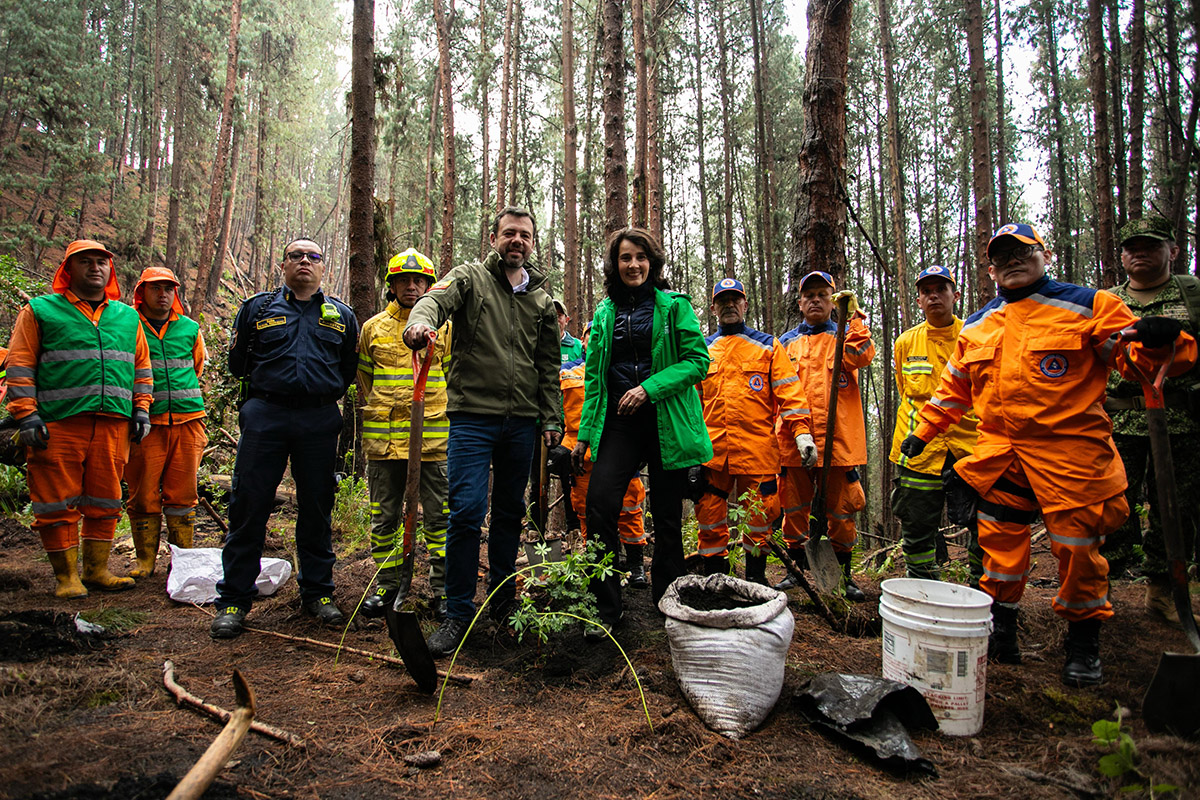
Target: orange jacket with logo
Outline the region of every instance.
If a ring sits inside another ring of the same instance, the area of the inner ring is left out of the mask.
[[[584,380],[585,364],[583,360],[576,360],[562,364],[559,374],[563,406],[563,419],[564,435],[560,445],[570,450],[575,446],[581,421],[584,393]]]
[[[914,435],[927,442],[958,420],[972,405],[980,420],[979,439],[973,454],[956,463],[956,470],[977,492],[986,493],[1011,464],[1019,461],[1043,511],[1063,511],[1106,499],[1126,490],[1125,468],[1113,445],[1111,423],[1102,406],[1108,372],[1114,367],[1126,378],[1135,379],[1134,364],[1152,375],[1163,356],[1135,343],[1126,347],[1110,337],[1138,320],[1114,294],[1043,278],[1023,290],[1004,293],[967,319],[935,395],[924,406]],[[1185,333],[1178,338],[1173,374],[1184,372],[1197,360],[1196,341]]]
[[[864,322],[865,316],[859,311],[849,321],[847,325],[838,398],[832,465],[850,467],[864,464],[867,460],[865,426],[858,379],[858,369],[868,366],[876,352],[870,333]],[[779,338],[788,356],[795,365],[811,410],[811,422],[818,451],[818,465],[823,465],[828,402],[836,344],[837,323],[832,318],[825,323],[813,326],[803,322]],[[802,460],[793,440],[780,430],[778,437],[783,466],[802,466]]]
[[[704,466],[736,475],[775,475],[779,472],[780,458],[775,431],[777,422],[794,447],[794,437],[811,431],[809,406],[796,371],[779,341],[772,336],[739,324],[726,327],[705,339],[711,360],[705,378],[699,386],[705,420],[715,456]]]

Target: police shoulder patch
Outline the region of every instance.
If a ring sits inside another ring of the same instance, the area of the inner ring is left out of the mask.
[[[447,276],[436,282],[430,287],[429,292],[438,291],[442,291],[448,288],[452,284],[454,279],[449,276]]]
[[[286,316],[277,316],[259,320],[256,324],[256,329],[260,330],[286,324],[287,320]]]

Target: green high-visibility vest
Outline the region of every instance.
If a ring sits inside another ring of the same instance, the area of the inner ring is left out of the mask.
[[[35,377],[39,415],[45,420],[59,420],[82,413],[105,412],[132,417],[135,368],[136,336],[140,318],[134,308],[112,300],[106,304],[97,323],[93,323],[62,294],[50,294],[33,298],[29,303],[41,330],[41,351]]]
[[[142,323],[150,351],[154,385],[153,401],[149,411],[150,415],[167,414],[185,414],[204,410],[202,394],[194,366],[193,351],[199,331],[199,325],[189,317],[180,316],[166,324],[165,332],[161,338],[151,325],[143,319]]]

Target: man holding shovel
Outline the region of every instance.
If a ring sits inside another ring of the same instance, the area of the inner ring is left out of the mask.
[[[827,471],[824,502],[829,538],[843,573],[846,598],[859,603],[866,597],[851,579],[851,553],[857,537],[854,516],[867,505],[856,466],[866,463],[866,433],[857,372],[870,364],[876,350],[853,293],[847,290],[835,294],[834,278],[828,273],[814,270],[801,278],[799,306],[805,320],[779,338],[795,367],[811,410],[812,428],[818,455],[815,469],[808,464],[786,426],[779,426],[777,435],[782,463],[780,486],[784,517],[784,537],[792,560],[803,564],[812,505],[820,479],[820,470]],[[829,407],[832,396],[838,324],[832,317],[837,299],[846,297],[848,314],[837,386],[836,413],[833,427],[832,458],[825,457]],[[789,589],[795,585],[789,576],[774,588]]]
[[[1062,682],[1077,687],[1097,685],[1103,680],[1098,646],[1101,622],[1114,614],[1108,595],[1108,565],[1098,549],[1106,536],[1118,528],[1130,512],[1124,496],[1126,475],[1112,442],[1111,424],[1101,408],[1110,369],[1134,378],[1133,363],[1152,373],[1176,347],[1174,373],[1184,372],[1196,361],[1196,344],[1178,321],[1164,317],[1136,318],[1114,294],[1054,281],[1045,274],[1051,255],[1037,231],[1025,223],[1001,226],[988,245],[989,273],[998,285],[998,297],[966,320],[937,391],[921,411],[919,426],[901,445],[901,452],[910,459],[921,455],[927,444],[974,408],[980,419],[976,451],[956,463],[957,474],[978,493],[977,514],[984,571],[979,587],[994,599],[989,655],[1002,663],[1021,663],[1017,635],[1017,606],[1029,574],[1031,523],[1040,509],[1059,568],[1060,588],[1051,605],[1068,623]],[[1126,349],[1115,336],[1131,326],[1138,340]]]

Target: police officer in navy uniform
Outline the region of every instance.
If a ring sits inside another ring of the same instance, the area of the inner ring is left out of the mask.
[[[304,610],[326,625],[342,625],[345,617],[334,602],[331,514],[335,492],[335,458],[343,419],[337,404],[355,378],[358,328],[355,315],[348,306],[320,291],[324,262],[321,247],[309,239],[296,239],[285,247],[281,270],[284,285],[244,301],[234,321],[228,360],[231,373],[245,382],[247,390],[239,415],[240,437],[233,477],[229,513],[230,529],[222,552],[223,578],[217,585],[217,614],[210,631],[212,638],[234,638],[242,632],[244,619],[258,590],[254,587],[276,490],[290,458],[298,505],[295,529],[301,600]]]

